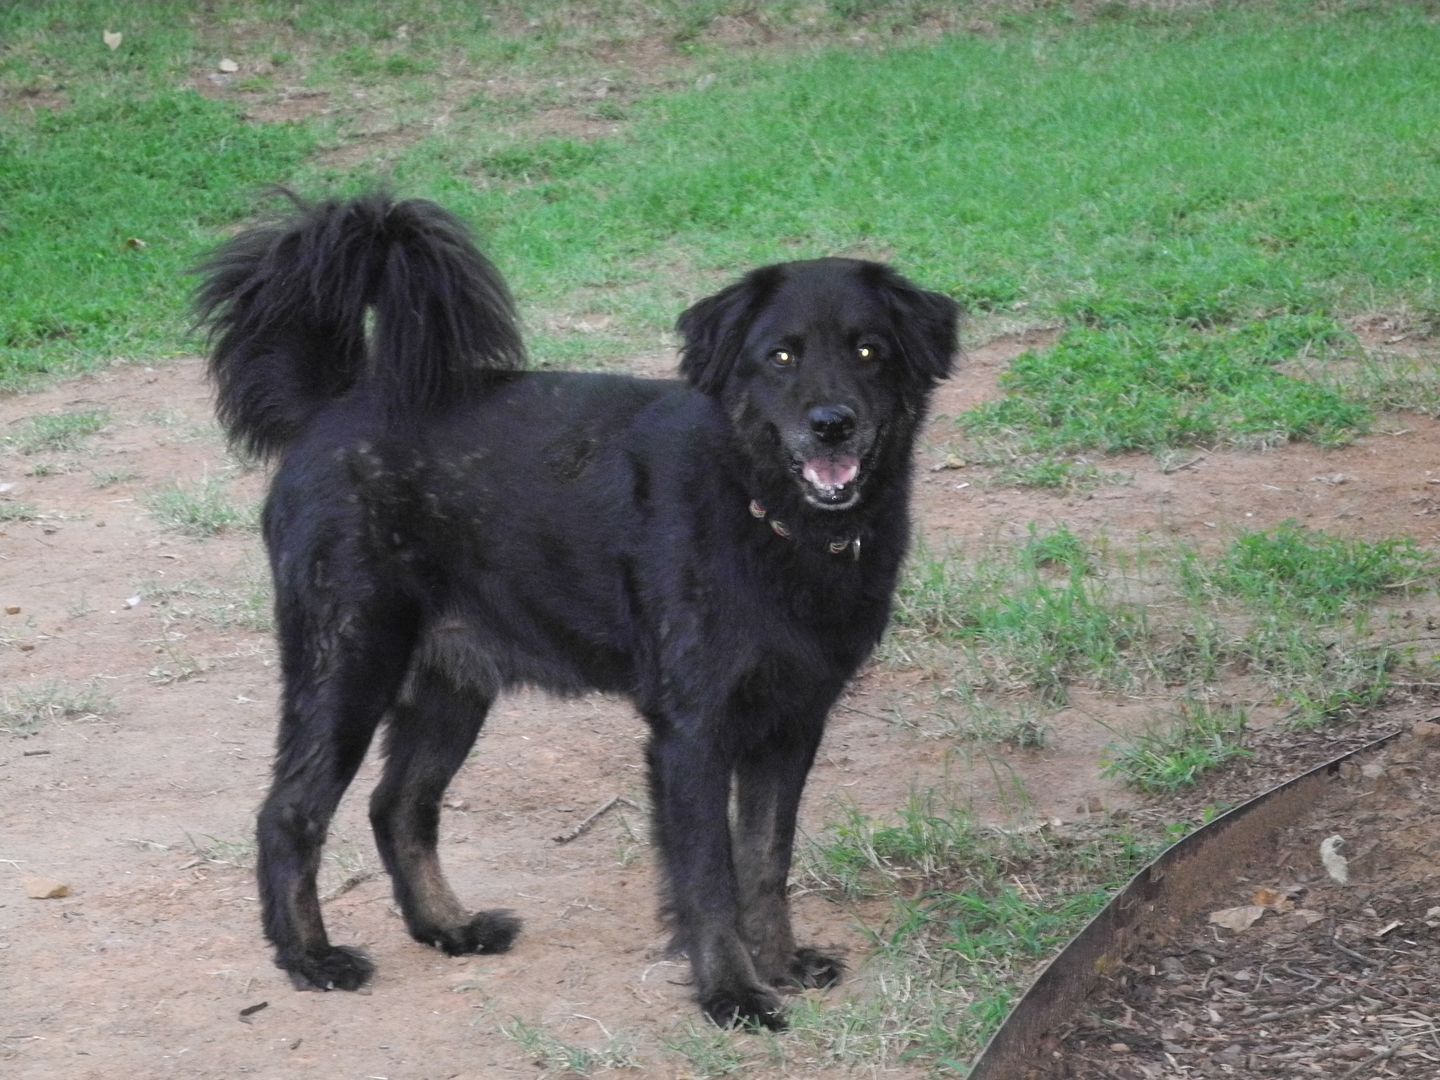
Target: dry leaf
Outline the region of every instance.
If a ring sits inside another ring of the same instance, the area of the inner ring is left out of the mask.
[[[1338,851],[1344,844],[1344,838],[1338,835],[1333,835],[1321,842],[1320,849],[1320,857],[1325,868],[1333,880],[1343,885],[1349,884],[1348,860]]]
[[[1259,887],[1252,898],[1253,904],[1278,912],[1289,911],[1293,906],[1293,901],[1282,891],[1266,887]]]
[[[104,44],[112,51],[118,49],[123,40],[123,33],[106,30],[102,33]]]
[[[1208,917],[1209,923],[1235,931],[1246,930],[1264,915],[1266,908],[1257,904],[1252,904],[1214,911]]]
[[[218,64],[218,70],[224,73],[234,73],[239,71],[239,64],[232,59],[227,58],[222,58]]]

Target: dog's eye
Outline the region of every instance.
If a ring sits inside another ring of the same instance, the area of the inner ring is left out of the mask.
[[[770,361],[778,367],[786,367],[791,366],[794,362],[794,356],[790,351],[783,349],[775,349],[769,355]]]
[[[857,355],[860,360],[864,361],[875,360],[878,356],[878,350],[872,346],[868,345],[862,345],[857,348]]]

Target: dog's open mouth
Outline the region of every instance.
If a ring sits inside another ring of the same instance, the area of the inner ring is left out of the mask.
[[[803,462],[801,473],[805,486],[805,497],[814,505],[829,509],[844,509],[853,504],[858,497],[858,487],[855,482],[860,473],[860,461],[856,456],[838,455],[834,457],[808,459]]]

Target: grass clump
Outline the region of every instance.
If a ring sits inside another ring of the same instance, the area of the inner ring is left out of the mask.
[[[155,494],[148,500],[152,516],[164,527],[196,539],[210,538],[232,528],[256,528],[255,510],[237,507],[230,500],[221,481],[209,479],[199,485],[188,488],[178,486]]]
[[[1190,785],[1201,775],[1232,759],[1248,754],[1241,744],[1248,722],[1244,711],[1228,706],[1217,706],[1194,699],[1181,704],[1175,724],[1143,734],[1117,750],[1105,766],[1105,773],[1148,793],[1168,793]]]
[[[70,451],[79,447],[86,438],[103,430],[109,421],[109,414],[104,410],[85,410],[72,412],[35,416],[25,422],[11,441],[20,453],[30,455],[46,452]]]
[[[273,631],[273,591],[268,576],[258,573],[247,573],[243,579],[220,585],[198,580],[156,584],[142,590],[147,599],[164,609],[166,622],[193,619],[224,629],[236,629],[267,633]]]
[[[40,512],[34,505],[26,503],[6,500],[0,502],[0,523],[26,522],[38,520]]]
[[[1004,378],[1009,396],[968,413],[960,421],[974,435],[1011,442],[1026,452],[1139,451],[1159,452],[1179,446],[1230,444],[1261,447],[1300,438],[1327,445],[1342,444],[1368,428],[1369,411],[1328,388],[1279,371],[1280,363],[1304,355],[1322,356],[1338,342],[1338,329],[1326,319],[1278,318],[1220,330],[1201,331],[1156,321],[1100,328],[1082,327],[1069,330],[1051,350],[1023,354]]]
[[[935,643],[965,649],[985,682],[1036,691],[1049,700],[1063,700],[1066,683],[1081,678],[1108,685],[1128,682],[1133,675],[1123,660],[1125,652],[1145,630],[1140,610],[1111,596],[1103,580],[1090,573],[1092,555],[1078,538],[1062,528],[1045,534],[1032,527],[1028,539],[1011,552],[967,563],[958,551],[939,557],[919,550],[906,570],[897,595],[895,626],[887,652],[892,658],[910,662]]]
[[[112,701],[94,685],[78,688],[65,686],[58,683],[49,683],[35,688],[10,691],[0,696],[0,731],[21,737],[34,735],[51,722],[69,719],[97,719],[114,707]]]
[[[543,1071],[542,1075],[571,1075],[588,1076],[600,1069],[631,1069],[639,1066],[635,1048],[622,1036],[612,1036],[606,1033],[606,1042],[596,1049],[568,1042],[558,1037],[541,1025],[535,1025],[516,1018],[507,1025],[502,1025],[501,1032],[528,1054]]]
[[[1373,542],[1334,536],[1287,522],[1269,532],[1249,532],[1236,539],[1210,575],[1212,587],[1255,606],[1295,613],[1311,619],[1333,620],[1389,593],[1435,583],[1437,567],[1433,558],[1408,537]]]
[[[902,882],[929,882],[954,873],[980,873],[994,865],[993,844],[983,843],[981,830],[961,811],[940,805],[932,794],[911,796],[894,823],[882,823],[852,807],[845,807],[824,841],[813,845],[807,855],[807,873],[825,887],[853,897],[882,895]]]

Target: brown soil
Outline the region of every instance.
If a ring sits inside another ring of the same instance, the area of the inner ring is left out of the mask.
[[[33,518],[0,523],[0,687],[5,693],[94,686],[107,701],[91,715],[49,718],[28,733],[0,735],[0,1072],[16,1078],[296,1076],[473,1077],[535,1076],[532,1058],[500,1030],[518,1019],[576,1044],[601,1045],[607,1032],[631,1035],[647,1075],[687,1075],[689,1065],[659,1047],[698,1020],[681,967],[662,961],[643,815],[622,802],[570,843],[555,841],[616,795],[642,803],[642,725],[623,703],[597,696],[568,702],[527,695],[505,700],[450,792],[442,845],[457,890],[479,906],[513,906],[528,922],[515,950],[504,956],[449,959],[409,941],[391,904],[362,812],[377,770],[368,763],[335,823],[323,886],[334,938],[369,948],[379,967],[374,989],[364,995],[296,993],[272,966],[260,937],[251,874],[253,813],[266,785],[276,691],[274,647],[249,610],[265,577],[258,536],[242,529],[194,540],[162,529],[148,508],[156,492],[213,479],[243,505],[259,500],[265,476],[235,466],[215,432],[198,362],[152,368],[122,367],[0,402],[0,437],[18,434],[28,416],[104,408],[110,422],[78,450],[27,455],[0,446],[0,509],[33,508]],[[1262,454],[1214,453],[1167,475],[1146,458],[1104,464],[1133,474],[1133,482],[1074,496],[987,487],[982,469],[940,467],[964,452],[946,419],[994,391],[996,375],[1028,342],[1009,338],[978,348],[941,396],[921,460],[917,515],[930,543],[1010,544],[1032,523],[1064,523],[1081,536],[1213,538],[1291,518],[1361,536],[1409,535],[1433,543],[1440,423],[1415,417],[1340,451],[1293,445]],[[1135,801],[1100,775],[1100,747],[1166,710],[1169,701],[1077,695],[1074,707],[1049,720],[1054,734],[1046,750],[959,749],[886,719],[917,687],[917,674],[874,669],[836,713],[807,795],[802,824],[813,836],[842,799],[873,815],[891,815],[913,790],[954,785],[986,820],[1072,820]],[[808,894],[797,897],[797,922],[809,938],[848,950],[854,975],[835,995],[876,992],[864,965],[868,941],[861,928],[885,913]],[[68,896],[33,900],[34,878],[68,886]],[[787,1075],[831,1074],[835,1067],[789,1061]],[[743,1055],[768,1062],[760,1041],[735,1036]]]

